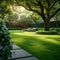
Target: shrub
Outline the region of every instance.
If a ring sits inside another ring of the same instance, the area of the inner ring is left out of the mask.
[[[60,30],[58,29],[55,30],[58,32],[60,32]]]
[[[57,34],[57,32],[55,31],[47,31],[39,32],[39,31],[35,33],[40,34]]]
[[[5,23],[1,21],[0,24],[0,58],[2,58],[2,60],[8,60],[8,57],[11,56],[11,50],[10,52],[11,48],[10,38],[11,40],[10,35],[7,28],[6,29]]]

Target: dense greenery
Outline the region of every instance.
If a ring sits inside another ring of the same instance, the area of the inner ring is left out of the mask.
[[[36,23],[34,22],[38,20],[32,15],[33,13],[29,11],[26,10],[21,13],[18,13],[14,11],[12,15],[7,15],[4,20],[7,24],[7,27],[19,28],[17,27],[22,28],[27,28],[31,26],[31,24]]]
[[[19,46],[29,52],[34,56],[35,56],[40,60],[60,60],[60,35],[46,35],[38,34],[40,35],[36,34],[34,33],[36,32],[28,32],[20,30],[10,30],[10,32],[12,36],[12,41]]]
[[[60,21],[55,22],[57,21],[54,21],[50,22],[50,26],[49,24],[50,28],[60,28]],[[33,27],[44,28],[44,23],[43,22],[41,23],[32,24],[31,27]]]
[[[0,18],[5,19],[3,18],[7,15],[5,14],[11,14],[11,11],[9,5],[7,5],[7,2],[1,1],[0,2]]]
[[[23,27],[19,24],[21,23],[17,22],[15,23],[20,23],[16,25],[16,24],[10,22],[6,22],[6,26],[10,29],[14,29],[12,30],[17,29],[22,29]],[[26,29],[27,28],[29,28],[34,27],[32,28],[36,27],[34,28],[40,28],[38,29],[44,28],[44,23],[42,22],[40,23],[35,23],[31,24],[31,23],[27,25]],[[54,31],[56,28],[60,28],[60,21],[55,22],[57,21],[54,21],[50,22],[50,28],[53,28]],[[24,25],[22,24],[24,27],[26,26]],[[25,22],[28,23],[25,21],[24,23],[25,24]],[[21,22],[23,23],[23,21]]]
[[[8,60],[8,57],[11,56],[11,50],[10,52],[11,48],[10,37],[10,35],[7,28],[6,27],[4,23],[0,21],[0,58],[2,58],[2,60]]]

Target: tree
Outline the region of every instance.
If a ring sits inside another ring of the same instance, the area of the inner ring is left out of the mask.
[[[26,8],[27,10],[35,12],[42,17],[42,18],[44,22],[45,31],[49,31],[49,23],[52,17],[54,17],[57,13],[58,12],[60,11],[60,7],[58,8],[57,9],[57,5],[60,4],[60,0],[16,0],[16,2],[17,4],[22,6]],[[19,3],[19,1],[20,1],[20,2]]]
[[[20,18],[17,23],[23,28],[25,29],[31,26],[32,23],[34,22],[33,19],[31,19],[30,13],[26,14],[28,12],[24,13],[21,13]]]
[[[0,18],[5,19],[3,18],[7,15],[5,14],[10,14],[11,12],[10,8],[6,3],[2,1],[1,3],[0,1]]]
[[[4,19],[5,23],[6,21],[6,26],[8,27],[12,27],[16,25],[18,25],[17,22],[19,18],[19,14],[18,13],[14,13],[11,15],[7,15]]]

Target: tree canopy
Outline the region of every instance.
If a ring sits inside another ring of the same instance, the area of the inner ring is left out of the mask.
[[[33,11],[39,14],[39,16],[40,14],[43,19],[44,14],[46,18],[47,16],[48,15],[50,15],[50,19],[51,18],[59,11],[60,11],[60,7],[58,8],[57,9],[57,5],[59,5],[59,0],[16,0],[17,4],[23,6],[28,10]],[[52,10],[54,10],[53,13],[52,15]],[[46,13],[48,12],[46,11],[49,11],[49,14]],[[19,1],[21,2],[18,2]],[[43,16],[42,17],[42,15],[43,15]]]
[[[45,24],[44,26],[45,26],[45,29],[47,31],[49,30],[49,23],[52,17],[54,17],[60,11],[60,0],[0,0],[0,3],[3,3],[4,2],[6,4],[6,7],[10,5],[14,5],[14,4],[25,7],[28,10],[30,11],[36,12],[38,15],[40,15],[42,18]],[[3,10],[6,11],[7,8],[3,9],[0,7],[0,14],[4,14],[5,12],[4,13],[1,13],[1,11],[3,11]],[[4,4],[2,4],[3,5],[5,6]],[[7,13],[9,13],[7,12]],[[0,5],[1,5],[1,4]],[[4,7],[3,7],[4,8]],[[1,10],[2,9],[2,10]]]
[[[20,5],[26,8],[27,10],[35,12],[42,17],[43,20],[45,24],[45,30],[48,31],[49,29],[49,23],[52,17],[54,17],[60,10],[60,5],[59,7],[60,3],[60,0],[16,0],[16,4]]]
[[[13,1],[11,0],[0,0],[0,18],[4,19],[2,18],[4,18],[6,14],[10,14],[11,12],[10,4],[11,6],[13,3]]]

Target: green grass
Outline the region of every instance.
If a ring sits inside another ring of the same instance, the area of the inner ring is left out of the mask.
[[[16,44],[30,53],[34,56],[35,56],[40,60],[60,60],[60,35],[39,35],[34,33],[36,32],[29,32],[23,31],[19,30],[21,31],[17,30],[10,30],[11,35],[12,37],[12,41]]]

